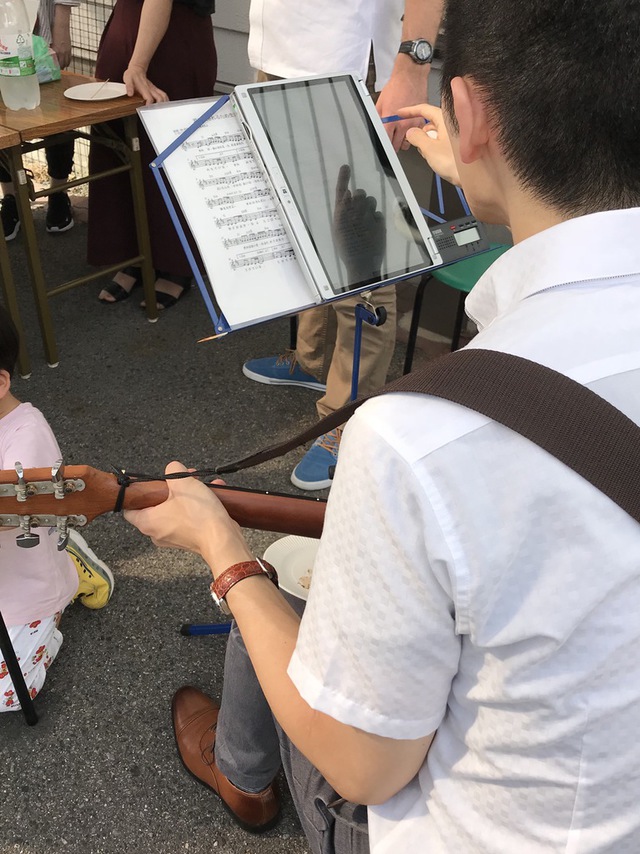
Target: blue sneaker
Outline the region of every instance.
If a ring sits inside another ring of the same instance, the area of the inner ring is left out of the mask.
[[[342,426],[319,437],[295,468],[291,476],[291,481],[295,487],[305,490],[316,490],[329,488],[332,483],[330,468],[334,468],[337,462],[339,445],[342,431]]]
[[[295,351],[287,350],[283,355],[251,360],[246,362],[242,368],[244,375],[255,381],[267,384],[282,385],[290,385],[302,387],[324,392],[327,386],[321,383],[313,376],[302,370],[297,363]]]

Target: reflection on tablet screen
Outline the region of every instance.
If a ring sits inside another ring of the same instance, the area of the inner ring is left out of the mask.
[[[335,76],[316,80],[285,82],[281,84],[250,88],[248,94],[259,117],[316,251],[335,293],[340,293],[420,271],[433,263],[388,157],[349,76]]]

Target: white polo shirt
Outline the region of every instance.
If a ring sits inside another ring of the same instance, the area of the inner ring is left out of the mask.
[[[251,0],[250,13],[250,28],[248,49],[250,64],[254,68],[279,77],[294,77],[337,72],[355,72],[366,80],[370,53],[373,44],[376,67],[376,90],[380,91],[389,79],[401,39],[404,0],[272,0]]]
[[[438,731],[421,771],[407,787],[383,805],[368,809],[373,854],[540,854],[549,852],[637,854],[640,844],[640,526],[604,495],[538,447],[487,418],[447,402],[415,394],[396,394],[375,399],[359,409],[345,430],[309,599],[289,673],[307,703],[343,722],[391,738],[412,739]],[[512,352],[547,365],[586,384],[640,424],[640,209],[597,214],[566,222],[524,241],[499,258],[467,299],[468,312],[482,329],[470,346]]]

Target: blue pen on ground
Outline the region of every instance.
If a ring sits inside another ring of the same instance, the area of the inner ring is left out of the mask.
[[[184,636],[213,635],[218,635],[229,634],[231,627],[231,623],[216,623],[212,624],[183,624],[179,632]]]

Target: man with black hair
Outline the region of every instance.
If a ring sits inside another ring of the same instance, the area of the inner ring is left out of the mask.
[[[227,651],[222,709],[196,687],[180,688],[173,700],[173,719],[179,752],[189,771],[219,795],[237,819],[259,830],[277,815],[272,780],[279,766],[271,723],[259,702],[262,695],[281,728],[281,757],[312,851],[453,854],[555,852],[633,854],[640,849],[640,663],[640,529],[634,519],[577,473],[519,434],[453,403],[416,393],[379,396],[361,406],[346,426],[307,605],[301,623],[253,557],[239,529],[207,488],[191,479],[171,482],[167,504],[128,517],[159,544],[187,548],[203,555],[236,622]],[[450,139],[457,175],[478,218],[511,226],[515,245],[492,266],[467,299],[467,310],[481,330],[469,347],[521,355],[583,383],[640,425],[640,41],[640,0],[449,0],[443,78],[444,124],[431,112],[437,140],[415,130],[407,136],[434,162]]]

